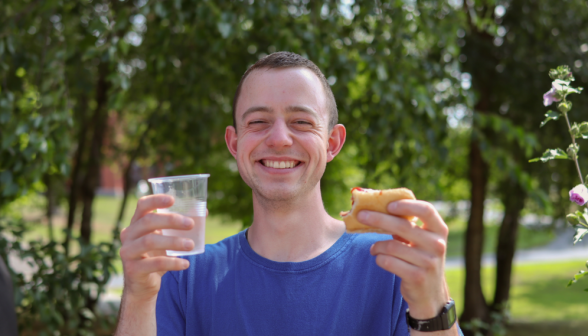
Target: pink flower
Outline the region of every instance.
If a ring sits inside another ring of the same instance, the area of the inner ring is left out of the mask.
[[[588,189],[585,185],[581,184],[575,187],[571,190],[569,192],[570,197],[570,201],[574,202],[581,206],[587,203],[588,199]]]
[[[545,93],[543,97],[544,101],[543,101],[545,106],[549,106],[550,105],[554,102],[560,101],[562,99],[558,97],[555,87],[553,87],[546,93]]]

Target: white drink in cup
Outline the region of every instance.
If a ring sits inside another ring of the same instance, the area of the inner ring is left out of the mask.
[[[173,196],[175,201],[171,207],[164,209],[158,209],[157,213],[177,213],[191,218],[195,224],[193,228],[189,230],[184,230],[166,229],[162,230],[162,234],[168,236],[176,236],[184,238],[188,238],[194,241],[194,248],[190,251],[180,251],[166,250],[168,256],[183,256],[204,253],[205,247],[205,230],[206,210],[207,188],[207,180],[210,174],[198,174],[196,175],[190,175],[166,177],[154,178],[148,180],[151,184],[154,194],[164,194]]]

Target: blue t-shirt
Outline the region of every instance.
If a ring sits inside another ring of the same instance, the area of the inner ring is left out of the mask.
[[[390,239],[390,235],[372,234],[345,234],[325,252],[310,260],[302,262],[275,262],[262,257],[253,251],[243,231],[214,245],[206,245],[206,253],[185,257],[191,264],[187,270],[167,273],[163,276],[156,309],[157,335],[394,335],[408,335],[405,313],[407,306],[400,293],[400,278],[380,268],[368,251],[375,241]]]

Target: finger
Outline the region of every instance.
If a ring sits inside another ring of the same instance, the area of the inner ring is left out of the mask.
[[[375,256],[380,255],[388,255],[397,258],[415,266],[428,269],[431,268],[436,268],[441,259],[435,257],[435,256],[424,251],[413,248],[405,244],[395,240],[378,241],[370,247],[370,253]]]
[[[139,260],[135,261],[129,265],[127,267],[125,275],[130,277],[147,275],[155,272],[178,271],[187,269],[189,266],[189,261],[185,259],[174,257],[160,256],[162,257],[156,257]]]
[[[404,281],[409,281],[413,285],[421,285],[426,281],[427,275],[424,269],[418,267],[398,258],[382,254],[376,255],[376,264],[382,268],[387,271],[395,274],[400,277]]]
[[[135,212],[131,221],[133,223],[145,215],[152,212],[157,209],[162,209],[170,207],[174,203],[174,199],[172,196],[163,194],[158,194],[152,195],[145,196],[139,199]]]
[[[194,227],[194,222],[191,218],[179,214],[167,213],[148,213],[137,221],[134,225],[128,227],[125,239],[128,240],[133,240],[152,232],[163,229],[169,229],[188,230]]]
[[[137,239],[131,241],[127,244],[122,246],[120,250],[121,258],[126,260],[141,259],[147,252],[161,250],[191,251],[194,247],[194,243],[191,239],[172,236],[165,236],[157,234],[149,234]]]
[[[410,242],[401,237],[397,235],[392,235],[394,239],[395,240],[399,241],[405,244],[410,244]]]
[[[440,238],[439,236],[434,233],[423,230],[414,223],[403,218],[387,214],[371,211],[363,210],[359,212],[357,217],[360,222],[367,225],[379,228],[395,236],[399,236],[404,240],[418,246],[425,247]]]
[[[447,226],[433,205],[428,202],[416,200],[400,200],[388,204],[387,209],[390,214],[400,216],[417,216],[423,223],[423,229],[442,235],[443,237],[447,237],[448,231]]]

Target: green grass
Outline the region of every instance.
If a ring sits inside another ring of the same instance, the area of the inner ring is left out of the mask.
[[[447,245],[447,257],[458,257],[463,255],[464,243],[464,237],[466,233],[466,229],[467,225],[466,221],[457,218],[447,221],[449,229],[449,233]],[[545,245],[551,241],[555,236],[553,232],[547,229],[543,230],[535,230],[529,229],[520,225],[517,240],[517,249],[527,249]],[[499,229],[499,225],[490,224],[485,226],[484,239],[484,253],[494,253],[496,248],[498,233]]]
[[[588,314],[588,293],[583,290],[588,287],[588,281],[580,281],[570,287],[565,287],[575,273],[584,268],[585,260],[573,261],[555,262],[536,264],[526,264],[515,266],[512,281],[510,310],[512,318],[517,321],[533,323],[540,322],[573,321],[585,321]],[[463,298],[464,270],[460,268],[447,270],[446,275],[451,294],[455,301],[459,313],[463,310]],[[495,267],[483,267],[482,272],[482,285],[485,296],[488,301],[493,299]]]
[[[102,242],[110,242],[112,239],[112,233],[118,214],[120,207],[121,199],[115,197],[97,196],[93,205],[92,242],[95,244]],[[44,218],[42,209],[44,200],[41,196],[33,198],[23,206],[17,205],[13,210],[22,214],[27,221],[31,223],[41,223],[39,224],[33,224],[32,229],[24,239],[46,239],[48,236],[48,227]],[[242,227],[241,223],[229,220],[227,216],[219,215],[212,215],[207,218],[206,227],[206,235],[205,240],[206,244],[213,244],[240,231]],[[61,207],[54,219],[54,228],[53,233],[57,241],[63,241],[65,235],[63,231],[66,226],[67,207]],[[132,196],[128,199],[122,223],[121,230],[129,225],[137,204],[137,198]],[[115,260],[115,267],[120,274],[122,274],[122,265],[120,260]],[[79,224],[74,227],[74,237],[79,236]],[[72,244],[72,253],[77,253],[78,249],[77,244]],[[79,223],[80,212],[77,216]]]
[[[93,205],[92,241],[94,243],[107,242],[112,240],[112,232],[120,207],[121,199],[113,197],[97,196]],[[212,215],[208,217],[206,227],[206,243],[209,244],[215,243],[241,230],[241,223],[229,220],[228,217],[220,215]],[[22,210],[25,218],[32,222],[34,221],[43,223],[34,226],[29,238],[47,237],[48,233],[48,229],[44,219],[39,220],[42,216],[42,211],[39,209],[40,203],[26,210]],[[54,231],[55,237],[58,241],[64,238],[63,230],[66,225],[66,213],[67,209],[63,206],[60,210],[54,221]],[[129,225],[137,204],[137,198],[133,196],[128,199],[122,222],[121,230]],[[79,224],[74,227],[74,235],[79,236]]]

